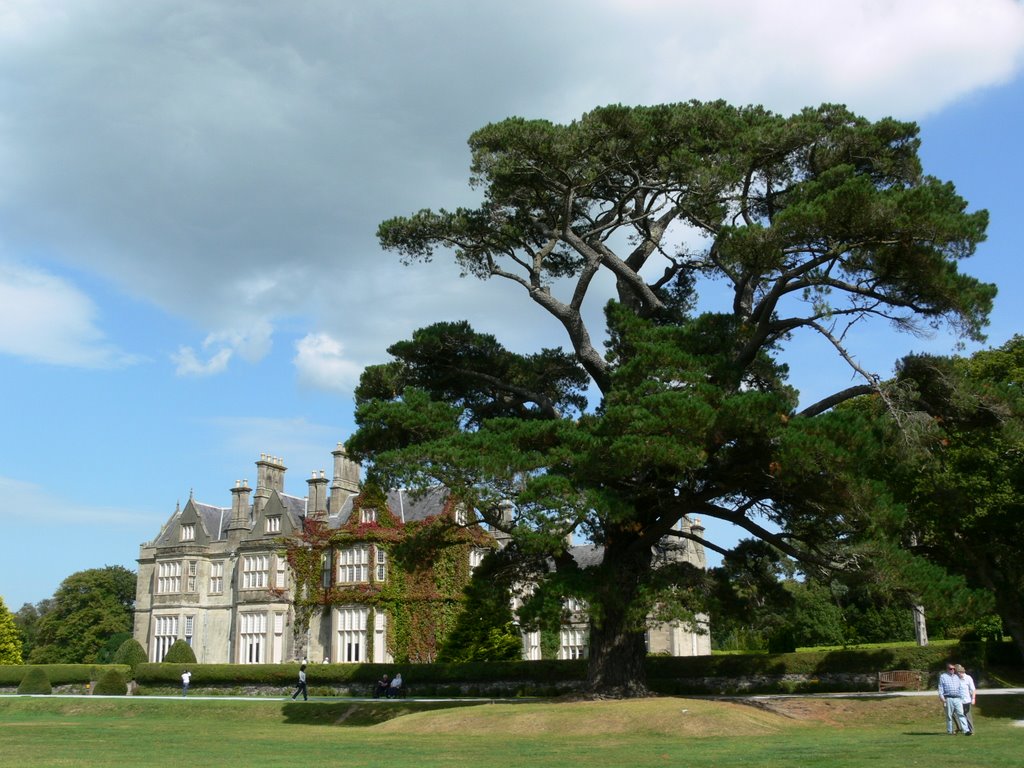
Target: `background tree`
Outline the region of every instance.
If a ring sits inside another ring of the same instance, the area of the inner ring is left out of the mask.
[[[897,383],[903,387],[905,419],[913,424],[914,443],[907,443],[908,429],[897,432],[894,447],[905,460],[891,462],[894,488],[908,510],[906,531],[913,534],[914,549],[992,595],[998,614],[1024,657],[1024,551],[1020,545],[1024,538],[1024,337],[1016,336],[1001,347],[979,352],[969,357],[909,356],[899,366]]]
[[[857,554],[871,564],[867,568],[800,574],[799,564],[762,541],[744,540],[723,558],[722,565],[710,570],[715,598],[712,608],[714,648],[726,650],[742,649],[767,650],[773,638],[787,639],[795,646],[838,646],[914,639],[912,605],[924,601],[940,633],[955,615],[959,625],[980,606],[974,596],[963,588],[962,580],[952,580],[933,566],[926,569],[929,578],[923,590],[907,571],[906,563],[897,570],[879,548]]]
[[[22,652],[24,660],[31,658],[31,654],[37,643],[38,629],[38,624],[41,617],[53,609],[54,603],[52,598],[47,598],[36,604],[25,603],[14,615],[14,621],[18,628],[22,641]]]
[[[766,650],[769,638],[788,625],[795,606],[793,594],[784,584],[796,573],[794,563],[764,541],[745,539],[723,557],[721,565],[708,571],[713,585],[713,600],[709,612],[714,618],[712,629],[713,647],[723,650]]]
[[[120,566],[106,566],[102,568],[80,571],[66,578],[54,594],[53,608],[38,619],[36,644],[29,656],[30,663],[94,663],[109,638],[118,633],[130,632],[132,627],[132,614],[136,590],[136,577],[134,573]]]
[[[96,662],[102,664],[112,663],[116,654],[121,646],[133,636],[131,631],[116,633],[107,638],[104,644],[97,653],[96,658]]]
[[[13,616],[6,606],[2,597],[0,597],[0,664],[21,664],[23,660],[21,638]]]
[[[873,486],[856,475],[868,440],[856,412],[834,412],[833,405],[878,388],[878,377],[859,366],[845,331],[858,322],[877,318],[903,329],[947,323],[970,338],[980,338],[995,289],[957,271],[984,236],[986,212],[969,213],[953,187],[921,173],[916,126],[889,119],[871,122],[830,104],[785,118],[757,107],[694,103],[648,107],[605,106],[568,125],[514,118],[484,127],[470,138],[472,181],[484,198],[477,208],[429,211],[381,223],[378,239],[408,262],[431,259],[436,249],[451,249],[464,274],[508,281],[562,326],[571,349],[517,355],[463,323],[436,324],[389,348],[394,361],[365,371],[357,392],[357,430],[346,446],[386,485],[447,485],[492,524],[509,530],[527,557],[542,551],[555,566],[540,588],[586,600],[591,618],[588,686],[597,693],[643,694],[644,624],[649,611],[676,601],[680,616],[696,593],[687,582],[668,583],[654,566],[653,547],[666,536],[700,537],[677,524],[687,513],[725,520],[800,560],[826,567],[844,563],[842,547],[870,511]],[[817,334],[862,377],[862,384],[844,387],[801,410],[781,356],[789,339],[801,332]],[[571,531],[602,547],[603,562],[582,570],[566,549]],[[603,328],[588,319],[584,300],[614,283]],[[693,314],[697,287],[712,284],[706,304],[724,298],[714,311]]]

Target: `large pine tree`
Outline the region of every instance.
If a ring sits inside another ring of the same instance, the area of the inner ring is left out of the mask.
[[[856,411],[835,412],[832,406],[877,388],[879,378],[859,365],[845,331],[862,320],[881,319],[903,329],[947,323],[972,339],[980,337],[996,290],[958,272],[957,261],[971,255],[985,234],[986,212],[970,212],[951,186],[921,172],[916,125],[887,119],[871,122],[830,104],[785,118],[760,108],[696,102],[656,107],[601,107],[566,125],[514,118],[484,127],[471,136],[472,183],[483,193],[478,208],[421,212],[380,225],[381,244],[412,262],[450,251],[465,275],[509,281],[562,327],[569,348],[517,355],[465,323],[439,323],[390,348],[393,361],[365,370],[357,395],[357,432],[346,446],[385,484],[446,484],[492,524],[510,531],[515,551],[550,570],[541,591],[586,600],[591,620],[589,686],[595,693],[643,694],[644,624],[652,609],[682,619],[697,609],[694,572],[683,564],[656,568],[656,546],[668,536],[692,537],[713,550],[722,547],[677,524],[685,514],[722,519],[804,561],[829,566],[843,561],[842,543],[859,527],[872,502],[869,484],[856,477],[867,433],[859,430]],[[862,379],[798,410],[798,394],[787,382],[786,345],[797,334],[818,334]],[[566,550],[570,532],[601,546],[604,560],[583,570]],[[614,285],[603,326],[589,321],[584,302]]]

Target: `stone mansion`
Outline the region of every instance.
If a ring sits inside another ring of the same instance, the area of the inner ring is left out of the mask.
[[[256,488],[240,479],[231,490],[231,506],[208,505],[192,498],[177,508],[153,540],[140,546],[134,633],[152,661],[160,661],[174,641],[181,638],[191,646],[199,663],[278,663],[304,657],[314,661],[357,662],[429,661],[459,612],[463,587],[488,550],[502,544],[501,535],[477,527],[453,552],[458,561],[446,565],[444,587],[417,592],[409,587],[432,565],[399,560],[382,538],[382,531],[401,532],[448,517],[463,524],[465,513],[441,490],[418,496],[395,490],[367,504],[360,483],[360,466],[348,458],[340,442],[333,452],[333,478],[314,471],[303,498],[284,492],[286,468],[280,458],[263,454],[256,463]],[[309,520],[316,520],[335,542],[322,560],[319,586],[331,597],[308,616],[308,629],[296,631],[298,610],[295,601],[296,574],[285,556],[283,540],[301,533]],[[649,652],[679,656],[710,654],[710,634],[693,632],[685,625],[651,623],[647,636]],[[560,632],[559,659],[587,656],[586,609],[570,600],[568,618]],[[675,556],[705,568],[704,550],[690,541],[672,545]],[[523,632],[523,659],[541,659],[540,632]],[[591,545],[572,548],[574,556],[585,567],[600,558],[600,551]],[[700,525],[683,520],[680,525],[696,528]]]

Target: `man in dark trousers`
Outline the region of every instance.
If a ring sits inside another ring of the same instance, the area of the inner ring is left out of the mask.
[[[308,694],[306,674],[306,666],[304,662],[300,667],[298,675],[298,684],[296,690],[292,696],[292,700],[295,700],[300,692],[303,694],[304,701],[308,701]]]

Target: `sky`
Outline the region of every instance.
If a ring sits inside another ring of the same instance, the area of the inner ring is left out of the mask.
[[[953,182],[972,208],[991,211],[989,238],[961,268],[1000,287],[987,344],[999,345],[1021,330],[1024,274],[1014,230],[1020,221],[1024,168],[1024,5],[1017,0],[524,0],[514,3],[473,0],[250,2],[222,0],[0,0],[0,536],[0,595],[11,610],[51,597],[64,578],[81,569],[134,564],[140,547],[188,498],[227,507],[236,479],[254,480],[259,454],[279,456],[288,467],[285,491],[303,497],[311,471],[332,468],[330,451],[354,429],[352,391],[364,366],[387,360],[386,347],[433,321],[465,319],[518,352],[566,344],[553,322],[510,287],[463,277],[450,259],[406,268],[374,238],[380,221],[419,210],[473,204],[466,140],[475,129],[510,116],[569,122],[596,106],[722,99],[790,114],[810,104],[843,103],[871,120],[891,116],[920,123],[925,172]],[[868,327],[853,339],[859,362],[885,377],[908,351],[950,354],[957,348],[951,336],[905,337]],[[819,342],[799,338],[788,353],[794,382],[807,400],[848,385],[851,376]],[[734,535],[705,521],[713,537]]]

